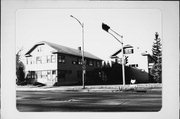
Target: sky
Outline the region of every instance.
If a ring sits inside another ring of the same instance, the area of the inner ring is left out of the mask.
[[[102,29],[102,22],[108,24],[112,29],[118,33],[123,36],[123,41],[125,45],[128,44],[139,47],[147,51],[151,54],[152,52],[151,50],[155,36],[155,32],[158,32],[161,39],[162,29],[161,12],[157,9],[21,9],[16,11],[16,50],[23,48],[23,53],[27,52],[32,46],[38,42],[42,41],[46,41],[50,42],[55,43],[77,49],[78,47],[82,45],[82,28],[78,22],[73,18],[69,16],[72,15],[78,19],[82,23],[84,23],[84,50],[93,54],[106,61],[110,60],[110,56],[121,48],[121,44],[114,38],[109,34]]]

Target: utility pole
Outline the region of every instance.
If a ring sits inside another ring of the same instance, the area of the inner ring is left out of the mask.
[[[114,37],[117,41],[121,43],[122,47],[122,73],[123,83],[123,87],[126,83],[125,82],[125,67],[124,64],[125,66],[124,59],[124,54],[123,41],[123,36],[119,34],[110,28],[111,27],[106,24],[102,23],[102,29],[104,30]],[[116,37],[112,34],[114,33],[119,36],[120,36],[121,40],[121,41]],[[111,32],[112,32],[112,33],[111,34]]]

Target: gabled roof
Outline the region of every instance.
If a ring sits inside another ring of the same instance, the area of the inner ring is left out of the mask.
[[[111,54],[111,58],[115,57],[116,59],[115,55],[116,56],[120,53],[122,49],[119,50],[112,55]]]
[[[117,51],[113,54],[112,53],[111,58],[117,58],[117,55],[122,51],[122,47],[121,49]],[[128,44],[124,46],[123,45],[123,49],[129,48],[133,48],[134,47]]]
[[[124,48],[132,48],[134,47],[128,44],[123,47]]]
[[[30,55],[30,54],[37,46],[46,44],[47,45],[51,47],[56,50],[57,50],[58,53],[69,54],[69,55],[80,56],[81,57],[82,56],[81,52],[77,49],[75,49],[68,47],[60,45],[54,43],[46,42],[48,41],[44,41],[40,42],[34,45],[25,55]],[[84,56],[87,58],[88,58],[99,60],[103,60],[98,57],[88,52],[84,52]]]

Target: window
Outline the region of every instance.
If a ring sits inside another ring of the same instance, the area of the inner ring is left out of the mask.
[[[138,64],[132,64],[128,66],[132,67],[136,67],[134,68],[138,67]]]
[[[36,74],[35,71],[30,72],[32,73],[32,79],[35,79],[36,78]]]
[[[52,63],[55,63],[56,61],[56,56],[55,55],[51,55],[52,61]]]
[[[37,78],[42,78],[42,74],[41,73],[43,72],[40,71],[35,72],[37,73]]]
[[[82,59],[80,58],[76,58],[73,62],[72,60],[72,64],[77,64],[82,65]]]
[[[33,64],[32,57],[27,57],[26,59],[26,63],[29,64]]]
[[[82,65],[82,59],[80,58],[78,58],[77,61],[78,64]]]
[[[91,59],[89,62],[90,67],[91,66],[93,66],[93,61]]]
[[[72,64],[77,64],[77,62],[76,61],[72,61]]]
[[[50,80],[51,80],[51,71],[49,69],[47,72],[47,79]]]
[[[41,64],[42,62],[42,57],[38,56],[40,57],[36,57],[36,62],[37,64]],[[31,61],[32,63],[32,60]]]
[[[98,67],[100,67],[100,62],[98,60],[96,63],[97,68]]]
[[[65,56],[63,55],[59,55],[58,58],[58,62],[61,63],[65,63]]]
[[[51,63],[51,56],[49,54],[47,57],[47,63]]]
[[[56,70],[52,70],[52,75],[55,75],[56,74]]]
[[[56,70],[52,70],[52,79],[56,79]]]
[[[133,54],[134,52],[135,51],[131,48],[127,48],[125,49],[124,50],[124,54]]]
[[[91,60],[87,60],[87,65],[92,66],[93,66],[93,61]]]

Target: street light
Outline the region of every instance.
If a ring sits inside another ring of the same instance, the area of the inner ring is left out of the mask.
[[[82,28],[82,81],[83,89],[85,89],[85,79],[84,81],[85,75],[85,67],[84,54],[84,23],[81,23],[77,18],[72,15],[69,16],[71,17],[78,21],[78,22]]]
[[[121,43],[122,47],[122,71],[123,81],[123,85],[125,85],[125,75],[124,62],[124,56],[123,43],[123,36],[118,34],[118,33],[111,29],[110,26],[106,25],[108,24],[102,23],[102,29],[104,30],[113,36],[117,41]],[[114,33],[119,36],[120,36],[121,40],[121,41],[116,37],[112,34]],[[112,32],[112,33],[111,34],[111,32]]]

